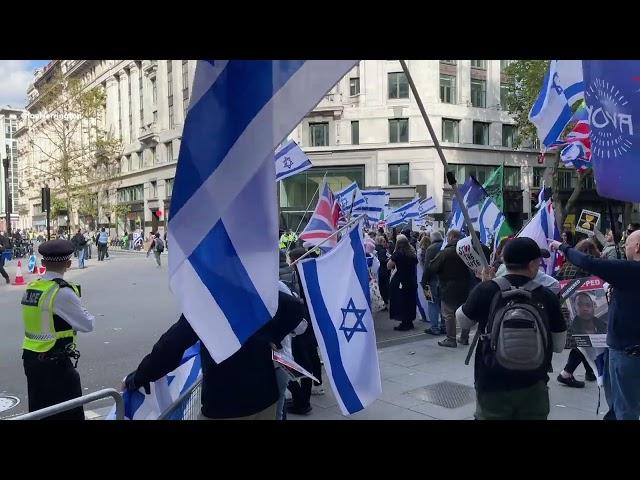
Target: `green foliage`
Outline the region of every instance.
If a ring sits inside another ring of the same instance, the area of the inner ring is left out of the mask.
[[[537,134],[535,126],[529,121],[528,115],[531,108],[539,94],[550,60],[515,60],[504,70],[509,79],[507,95],[507,109],[516,121],[516,125],[518,129],[518,138],[515,140],[518,147],[525,140],[532,141],[537,138]]]

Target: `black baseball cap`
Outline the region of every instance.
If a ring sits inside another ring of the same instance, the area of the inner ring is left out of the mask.
[[[503,259],[505,264],[521,265],[525,265],[534,260],[540,258],[550,258],[550,252],[546,249],[541,249],[533,239],[526,237],[519,237],[509,240],[505,245],[503,253]]]

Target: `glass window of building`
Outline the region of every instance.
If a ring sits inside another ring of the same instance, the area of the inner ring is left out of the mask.
[[[502,110],[508,110],[508,84],[504,83],[501,83],[500,88],[500,106]]]
[[[389,119],[389,143],[401,143],[409,141],[408,128],[409,130],[408,119]]]
[[[459,143],[459,120],[442,118],[442,142]]]
[[[473,122],[473,143],[477,145],[489,145],[489,123],[481,122]]]
[[[457,60],[440,60],[440,63],[451,65],[455,65],[457,64]]]
[[[309,123],[310,139],[310,146],[329,146],[329,126],[328,122],[322,122],[320,123]]]
[[[485,60],[471,60],[471,67],[477,68],[480,69],[486,69],[487,67],[487,61]]]
[[[486,108],[486,81],[477,79],[471,79],[471,100],[472,106],[480,108]]]
[[[172,196],[172,191],[174,183],[174,178],[170,178],[165,180],[165,194],[168,199]]]
[[[504,147],[513,148],[516,141],[517,130],[515,125],[503,124],[502,127],[502,146]]]
[[[389,172],[389,185],[409,185],[409,164],[393,164],[388,166]]]
[[[534,167],[533,170],[533,187],[537,187],[538,188],[542,187],[543,177],[544,179],[544,173],[546,169],[543,167]]]
[[[451,75],[440,74],[440,98],[441,102],[453,104],[456,103],[456,77]]]
[[[388,73],[388,99],[400,99],[409,98],[409,87],[408,82],[406,76],[403,72],[397,72],[393,73]]]
[[[354,146],[359,144],[359,121],[352,121],[351,124],[351,142]]]
[[[360,92],[360,78],[358,77],[354,77],[350,78],[350,96],[355,96],[359,94]]]
[[[510,167],[504,166],[504,183],[505,187],[521,188],[521,167]]]

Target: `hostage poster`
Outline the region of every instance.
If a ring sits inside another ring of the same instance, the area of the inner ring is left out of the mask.
[[[591,347],[602,348],[606,347],[606,340],[608,313],[608,305],[603,280],[594,276],[571,280],[564,280],[560,282],[561,290],[560,294],[568,311],[568,332],[575,346],[586,348]]]

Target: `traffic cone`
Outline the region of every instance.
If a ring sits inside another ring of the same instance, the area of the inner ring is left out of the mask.
[[[17,267],[16,276],[15,280],[13,284],[16,285],[25,285],[25,281],[21,270],[21,260],[18,260]]]

